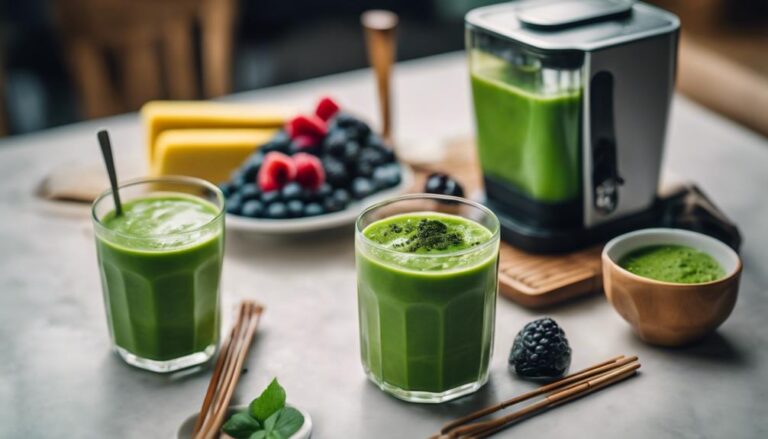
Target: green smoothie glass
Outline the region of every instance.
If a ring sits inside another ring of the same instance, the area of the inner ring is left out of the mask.
[[[203,363],[213,355],[219,338],[220,314],[219,283],[223,257],[224,233],[223,195],[217,187],[203,180],[189,177],[160,177],[129,181],[119,187],[124,213],[116,216],[111,189],[100,195],[93,204],[92,215],[107,318],[113,347],[126,362],[137,367],[157,372],[169,372]]]
[[[482,205],[461,198],[428,194],[413,194],[380,203],[365,210],[356,221],[356,253],[359,318],[362,364],[369,379],[386,392],[409,402],[440,403],[474,392],[487,382],[489,361],[492,354],[498,276],[499,224],[495,215]]]

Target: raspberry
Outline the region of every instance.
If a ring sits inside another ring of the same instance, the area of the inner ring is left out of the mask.
[[[285,129],[292,138],[303,135],[309,136],[316,139],[319,139],[325,136],[327,132],[327,125],[323,119],[313,115],[307,116],[303,115],[299,115],[290,120]]]
[[[314,137],[307,135],[298,135],[293,138],[293,142],[299,149],[308,148],[314,146],[318,143]]]
[[[273,191],[281,188],[287,183],[295,179],[297,174],[297,167],[293,160],[288,156],[279,152],[274,151],[267,154],[257,176],[257,181],[259,186],[264,192]]]
[[[339,110],[340,108],[338,104],[328,97],[323,97],[319,102],[316,108],[315,113],[318,117],[325,121],[327,121],[333,117]]]
[[[325,173],[321,161],[314,155],[306,153],[296,153],[292,157],[296,167],[296,180],[303,188],[314,190],[318,189],[325,181]]]

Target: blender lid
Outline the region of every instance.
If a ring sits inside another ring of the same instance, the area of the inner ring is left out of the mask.
[[[500,37],[545,50],[574,50],[591,51],[677,30],[679,26],[679,19],[673,14],[647,4],[630,0],[521,0],[512,2],[474,9],[467,14],[466,23],[469,28],[487,31]]]

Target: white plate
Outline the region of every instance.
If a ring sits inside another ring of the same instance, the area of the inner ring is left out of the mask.
[[[310,438],[312,429],[312,420],[308,412],[304,410],[289,404],[287,404],[288,407],[292,407],[299,411],[304,416],[304,422],[299,430],[290,437],[290,439],[306,439]],[[188,439],[192,438],[192,432],[199,413],[194,413],[185,419],[178,429],[175,439]],[[239,411],[246,409],[248,405],[243,405],[239,406],[232,406],[227,410],[226,420],[233,414]],[[222,435],[222,437],[230,437]]]
[[[414,176],[412,170],[406,165],[401,163],[401,182],[396,186],[373,194],[360,201],[355,201],[342,211],[320,215],[312,217],[288,219],[273,219],[251,218],[230,214],[226,214],[226,228],[231,230],[262,234],[295,234],[330,229],[353,223],[364,208],[376,203],[402,194],[412,185]]]

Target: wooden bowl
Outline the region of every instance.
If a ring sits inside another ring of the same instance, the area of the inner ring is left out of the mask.
[[[636,334],[644,341],[655,345],[678,346],[692,342],[715,330],[730,315],[736,302],[742,265],[739,256],[727,245],[709,236],[687,230],[664,228],[651,228],[628,233],[620,236],[607,243],[602,252],[604,290],[608,299],[615,309],[631,326]],[[683,245],[708,253],[724,268],[726,276],[718,280],[704,283],[688,284],[664,282],[635,275],[619,266],[618,261],[628,253],[641,247],[653,245]]]

